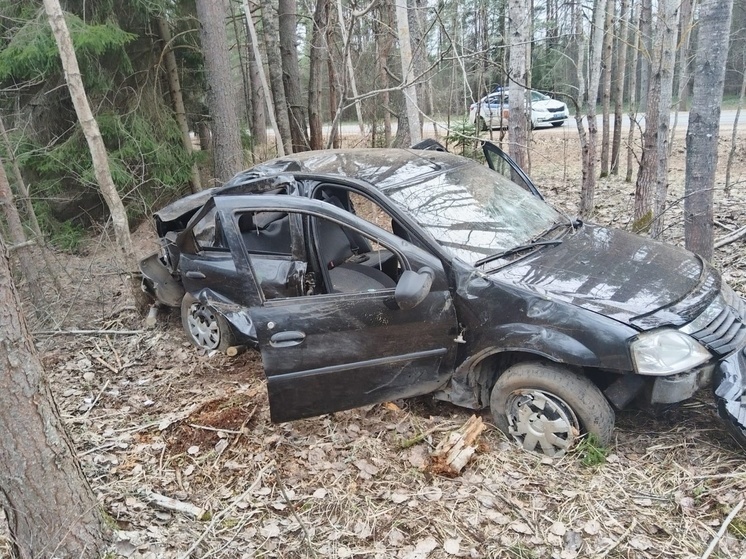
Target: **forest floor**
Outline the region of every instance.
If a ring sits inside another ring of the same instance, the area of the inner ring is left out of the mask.
[[[422,397],[279,425],[271,424],[260,356],[252,351],[231,359],[221,354],[201,355],[186,341],[177,315],[162,316],[155,330],[143,331],[111,256],[109,241],[91,241],[83,255],[56,255],[69,283],[54,306],[61,330],[136,330],[128,335],[50,335],[44,326],[30,323],[60,411],[72,435],[85,472],[115,529],[112,556],[134,558],[231,557],[408,558],[676,558],[701,557],[729,514],[746,497],[746,453],[727,436],[708,393],[656,417],[635,409],[618,413],[615,438],[604,461],[594,464],[577,451],[555,460],[520,451],[493,427],[484,431],[478,453],[458,478],[444,478],[427,470],[428,454],[449,430],[462,426],[472,412]],[[576,133],[569,127],[534,131],[531,148],[532,174],[548,201],[575,215],[579,198],[579,152]],[[716,196],[717,237],[746,223],[746,134],[739,141],[732,194],[725,197],[720,176]],[[630,224],[634,186],[614,176],[598,182],[596,222],[625,228]],[[675,147],[671,163],[671,206],[665,240],[682,244],[683,148]],[[746,238],[718,249],[715,262],[730,283],[746,297]],[[726,529],[711,557],[746,558],[746,509],[741,509]],[[195,506],[193,513],[175,512],[152,504],[154,492]],[[146,223],[136,233],[143,257],[154,244],[154,233]],[[729,142],[722,141],[721,163]]]

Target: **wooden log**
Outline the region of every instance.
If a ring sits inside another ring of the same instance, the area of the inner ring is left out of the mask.
[[[446,438],[442,440],[431,454],[429,469],[434,473],[454,477],[459,475],[476,451],[478,446],[478,439],[485,427],[481,418],[474,415],[460,428],[450,433]]]
[[[193,504],[177,500],[151,491],[146,490],[145,495],[149,502],[151,504],[161,508],[189,515],[201,521],[205,520],[209,520],[211,516],[210,512]]]

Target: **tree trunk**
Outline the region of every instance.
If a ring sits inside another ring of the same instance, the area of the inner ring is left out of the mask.
[[[640,65],[639,76],[639,109],[642,113],[647,111],[647,95],[650,88],[650,70],[653,46],[652,35],[652,0],[642,0],[640,10],[639,26],[640,30],[639,40],[640,50],[638,50],[638,54]]]
[[[344,19],[342,0],[337,0],[336,4],[337,8],[337,15],[340,32],[342,38],[346,78],[345,83],[349,83],[350,90],[355,101],[354,104],[361,138],[365,136],[364,121],[362,111],[362,105],[358,99],[358,94],[357,83],[352,59],[350,53],[350,35],[345,27],[346,23]],[[353,14],[351,20],[350,25],[351,29],[356,16]]]
[[[663,229],[663,214],[667,194],[668,146],[670,123],[670,107],[672,94],[675,29],[674,18],[675,11],[674,0],[659,0],[658,19],[656,29],[655,48],[647,98],[647,106],[643,139],[643,148],[636,186],[635,197],[634,230],[643,232],[649,228],[655,237],[659,236]]]
[[[16,206],[4,166],[4,162],[0,158],[0,201],[10,237],[12,243],[18,246],[18,257],[22,272],[30,293],[36,316],[42,320],[48,310],[46,306],[46,299],[40,283],[38,269],[31,246],[26,245],[27,240],[19,213]]]
[[[520,167],[528,171],[528,121],[531,117],[529,105],[526,96],[526,88],[528,84],[527,51],[530,40],[529,33],[529,20],[530,12],[527,0],[509,0],[509,35],[510,39],[509,82],[508,152]]]
[[[378,31],[376,35],[377,48],[376,73],[378,77],[378,84],[383,91],[379,96],[381,101],[380,105],[383,112],[384,130],[384,147],[390,147],[392,140],[391,111],[390,104],[390,94],[388,89],[390,82],[389,78],[388,63],[389,56],[393,45],[393,37],[391,32],[392,24],[391,5],[389,0],[385,0],[379,3],[379,17],[377,21]]]
[[[684,209],[685,223],[685,246],[709,261],[713,257],[713,194],[718,153],[720,107],[723,92],[733,0],[702,0],[700,7],[699,30],[695,64],[693,94],[686,139],[687,148]]]
[[[724,191],[725,195],[730,197],[731,187],[731,175],[732,167],[738,145],[737,140],[738,126],[742,109],[744,105],[744,99],[746,96],[746,71],[743,74],[738,103],[732,129],[731,143],[726,166],[726,173]]]
[[[325,27],[326,32],[327,54],[327,68],[329,95],[329,107],[330,117],[333,123],[330,130],[330,135],[327,142],[326,148],[341,148],[341,143],[339,124],[341,115],[338,114],[341,109],[342,102],[341,95],[342,88],[340,82],[337,70],[339,64],[342,64],[339,51],[336,30],[334,10],[332,8],[332,0],[330,0],[326,3],[325,15],[327,23]]]
[[[399,128],[406,124],[409,136],[407,139],[399,138],[400,145],[407,143],[411,145],[421,142],[421,130],[416,87],[414,81],[414,71],[410,32],[409,28],[407,0],[395,0],[395,10],[400,52],[404,103],[405,109],[400,119]]]
[[[270,91],[270,87],[263,69],[262,59],[257,35],[249,5],[247,0],[243,0],[242,4],[252,47],[257,74],[262,85],[263,95],[266,105],[266,113],[270,120],[271,126],[274,132],[277,151],[279,156],[285,156],[284,144],[275,115],[274,105]]]
[[[0,240],[0,372],[0,450],[0,506],[7,517],[14,554],[21,559],[32,559],[52,556],[66,559],[97,558],[103,556],[105,545],[105,530],[100,507],[80,468],[73,446],[66,433],[20,310],[19,297],[12,282],[6,248]]]
[[[679,78],[677,96],[673,123],[669,145],[669,154],[671,154],[676,131],[679,111],[685,111],[687,106],[690,76],[689,67],[689,48],[692,29],[693,7],[693,0],[683,0],[680,7],[679,24],[678,60]]]
[[[254,46],[255,42],[252,38],[252,32],[249,27],[250,15],[244,17],[245,32],[247,37],[247,54],[250,92],[251,98],[251,113],[252,133],[255,139],[255,146],[264,146],[268,143],[267,128],[267,102],[264,84],[263,71],[263,67],[260,66],[261,60],[257,61],[257,57]]]
[[[224,0],[196,0],[197,15],[200,21],[200,31],[201,43],[207,77],[207,99],[212,122],[212,150],[214,165],[214,176],[219,183],[227,181],[243,168],[243,157],[237,117],[237,99],[230,64],[226,26],[227,12]]]
[[[605,0],[595,0],[592,37],[588,69],[588,89],[585,96],[586,102],[586,113],[588,125],[588,133],[586,138],[581,134],[581,143],[583,162],[583,181],[581,187],[581,200],[580,215],[587,218],[592,215],[595,203],[597,136],[596,102],[600,83],[604,34],[603,33],[603,26],[605,19]]]
[[[321,99],[322,79],[322,71],[326,49],[324,39],[326,32],[326,22],[327,0],[316,0],[313,18],[313,27],[311,33],[311,43],[309,59],[309,84],[308,107],[310,138],[310,147],[314,150],[322,149],[324,144],[323,139],[323,125]]]
[[[620,29],[619,36],[616,41],[617,46],[615,50],[617,54],[616,65],[616,73],[614,83],[614,127],[611,157],[611,173],[617,176],[618,172],[621,148],[621,141],[623,110],[624,88],[626,72],[627,56],[627,45],[629,38],[628,11],[629,0],[622,0],[620,11]]]
[[[305,151],[309,149],[309,142],[307,136],[307,126],[306,109],[302,98],[297,43],[297,9],[296,0],[279,0],[279,27],[280,49],[282,64],[283,85],[288,105],[288,112],[293,152]]]
[[[70,95],[90,151],[96,179],[111,215],[117,244],[123,254],[125,270],[131,274],[131,288],[134,300],[139,308],[146,308],[146,297],[140,286],[138,275],[134,273],[137,268],[136,259],[125,208],[113,182],[108,162],[108,157],[100,131],[89,105],[69,31],[60,5],[59,0],[44,0],[44,5],[59,51]]]
[[[293,152],[293,142],[290,127],[290,120],[288,114],[288,103],[284,88],[282,58],[278,39],[279,33],[277,8],[273,0],[262,0],[262,15],[263,33],[271,91],[277,124],[285,151],[291,153]]]
[[[634,168],[634,145],[635,129],[637,125],[637,63],[639,60],[639,56],[632,61],[630,71],[629,96],[629,117],[630,125],[627,140],[627,156],[625,182],[631,182]],[[640,11],[635,12],[635,6],[632,2],[630,12],[630,21],[633,31],[633,35],[632,44],[636,52],[640,53],[640,45],[641,43],[639,21]]]
[[[163,42],[163,52],[167,73],[170,94],[176,120],[181,132],[182,142],[184,149],[191,159],[193,152],[193,148],[186,116],[186,112],[183,100],[176,58],[171,47],[171,33],[168,21],[162,17],[158,17],[157,22],[160,37]],[[202,189],[201,181],[198,169],[196,163],[193,163],[191,170],[191,189],[194,194]]]
[[[602,63],[603,73],[602,96],[602,132],[600,166],[600,176],[605,177],[609,175],[610,143],[610,125],[609,120],[611,99],[612,71],[612,51],[614,31],[613,24],[614,8],[615,10],[614,0],[607,0],[604,31]]]

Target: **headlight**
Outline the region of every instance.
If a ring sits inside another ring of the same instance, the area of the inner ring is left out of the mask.
[[[688,335],[675,330],[664,329],[643,333],[631,342],[631,351],[636,370],[639,374],[648,375],[670,375],[688,370],[708,361],[712,356],[709,351]]]

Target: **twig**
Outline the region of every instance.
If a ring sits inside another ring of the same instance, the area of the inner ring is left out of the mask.
[[[146,333],[145,330],[112,330],[103,329],[99,330],[41,330],[32,332],[32,335],[36,336],[43,335],[53,336],[58,335],[137,335]]]
[[[115,374],[119,374],[119,369],[111,365],[105,361],[105,360],[98,356],[94,356],[94,359]]]
[[[210,512],[193,504],[171,498],[149,490],[145,490],[144,493],[146,498],[153,504],[161,508],[190,515],[200,521],[210,519]]]
[[[192,553],[198,546],[205,537],[209,534],[216,524],[220,521],[240,502],[253,491],[261,481],[263,475],[270,467],[274,465],[274,460],[266,465],[260,470],[252,484],[241,494],[237,497],[225,508],[214,515],[210,523],[198,538],[194,542],[188,550],[182,555],[182,559],[189,559]]]
[[[602,559],[608,556],[608,554],[618,546],[622,542],[626,539],[636,526],[638,521],[634,517],[629,527],[623,532],[621,536],[606,549],[602,555],[600,555],[598,559]]]
[[[303,532],[309,549],[314,558],[318,556],[313,546],[310,535],[306,527],[297,513],[286,492],[285,487],[278,469],[275,474],[275,478],[279,487],[284,500],[290,509],[294,517],[301,527]]]
[[[108,386],[109,382],[111,382],[107,379],[98,394],[84,414],[83,413],[82,419],[84,419],[88,416],[99,400],[101,396]]]
[[[746,236],[746,225],[729,234],[714,242],[714,248],[719,248],[726,245],[734,242],[742,237]]]
[[[436,432],[447,431],[451,430],[453,428],[450,426],[437,426],[432,428],[418,434],[411,438],[401,441],[398,445],[400,449],[406,449],[411,447],[423,441],[430,435]]]
[[[729,525],[744,505],[744,499],[742,499],[727,516],[719,530],[702,556],[701,559],[707,559],[711,554],[725,533]]]
[[[217,432],[222,432],[228,434],[240,434],[240,431],[232,430],[221,428],[210,427],[197,424],[190,423],[189,426],[193,428],[203,430]]]

